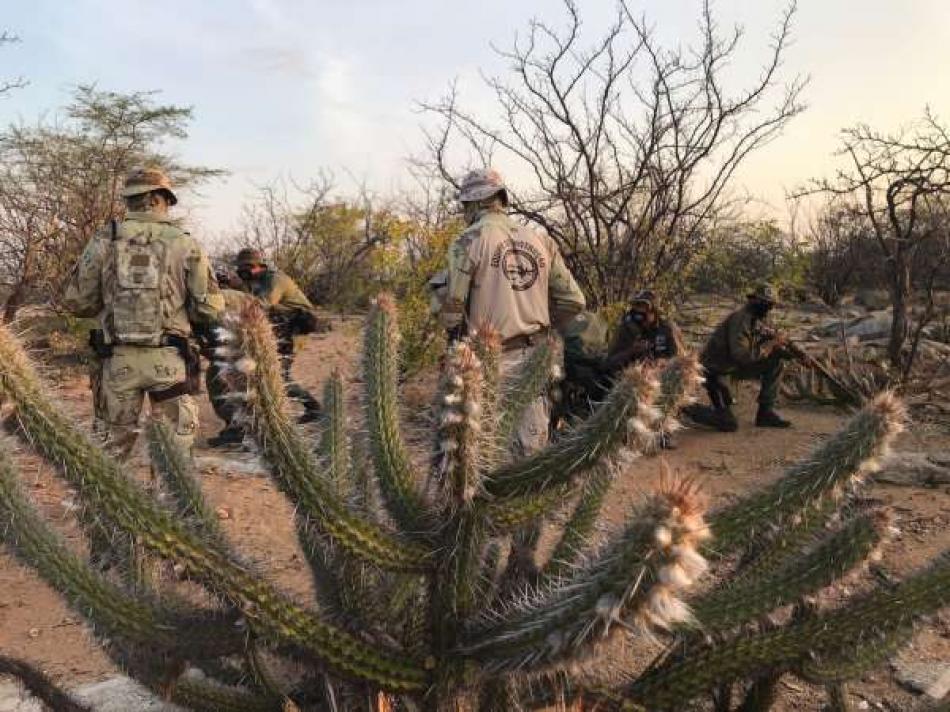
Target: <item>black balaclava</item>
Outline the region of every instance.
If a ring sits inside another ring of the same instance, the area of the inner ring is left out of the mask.
[[[753,315],[763,320],[770,312],[774,305],[769,302],[761,300],[752,300],[749,304],[749,309]]]

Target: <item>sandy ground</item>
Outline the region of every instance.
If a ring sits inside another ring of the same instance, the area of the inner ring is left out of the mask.
[[[293,535],[290,507],[250,455],[207,450],[204,440],[220,427],[205,398],[201,396],[202,424],[197,454],[207,496],[219,510],[227,534],[287,592],[305,602],[311,594],[309,577]],[[740,431],[732,435],[688,430],[678,436],[679,448],[663,456],[674,470],[699,477],[715,505],[772,481],[789,463],[841,423],[841,416],[830,410],[787,407],[784,411],[797,427],[787,431],[758,430],[751,426],[754,392],[748,386],[739,392]],[[100,680],[115,672],[109,660],[95,647],[81,619],[32,573],[5,554],[0,554],[0,652],[34,661],[57,681],[69,685]],[[900,519],[901,535],[885,547],[883,566],[898,577],[910,572],[950,544],[950,487],[927,489],[879,485],[869,490],[868,497],[895,510]],[[354,393],[358,388],[359,324],[352,321],[340,322],[331,334],[310,338],[295,366],[297,379],[317,392],[332,369],[339,367]],[[59,526],[71,543],[81,547],[79,532],[71,517],[73,498],[46,465],[28,453],[21,452],[22,476],[44,515]],[[607,508],[607,518],[617,522],[657,479],[661,460],[654,457],[637,460],[617,485]],[[851,686],[855,700],[868,700],[871,709],[911,710],[915,698],[897,686],[886,668]],[[912,659],[950,661],[950,611],[924,623],[906,655]],[[821,710],[823,696],[797,679],[785,678],[781,685],[783,699],[776,710]],[[900,438],[898,450],[935,451],[950,449],[950,435],[934,427],[919,424]],[[62,407],[88,423],[89,409],[85,380],[76,376],[59,384]],[[416,386],[411,405],[416,417],[427,399],[425,386]]]

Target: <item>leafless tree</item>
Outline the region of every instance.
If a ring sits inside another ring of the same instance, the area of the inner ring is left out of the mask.
[[[8,289],[3,308],[3,319],[10,320],[30,295],[41,295],[55,304],[70,270],[83,247],[98,229],[122,212],[119,190],[125,173],[134,166],[148,164],[164,167],[178,186],[185,186],[218,175],[220,171],[180,164],[161,150],[167,138],[183,138],[192,110],[182,107],[156,104],[148,91],[125,94],[100,91],[90,86],[80,86],[58,122],[10,126],[0,134],[0,283]]]
[[[908,355],[905,345],[911,330],[910,310],[914,288],[913,279],[915,257],[928,245],[945,243],[947,222],[941,218],[950,195],[950,135],[934,115],[927,111],[920,122],[894,133],[883,133],[862,124],[842,131],[843,145],[838,154],[848,162],[832,178],[820,179],[795,193],[797,197],[823,192],[836,200],[859,206],[879,247],[890,289],[893,313],[888,353],[892,365],[900,372],[906,372]],[[937,252],[937,265],[950,259],[950,254]]]
[[[258,188],[256,196],[243,207],[241,229],[232,241],[235,245],[256,247],[269,256],[276,265],[300,283],[309,294],[320,302],[340,303],[345,299],[343,286],[351,282],[355,271],[359,270],[374,247],[389,239],[379,210],[374,209],[373,196],[364,188],[357,200],[348,201],[332,197],[333,179],[328,173],[321,173],[318,177],[303,185],[282,178]]]
[[[857,285],[876,286],[876,275],[869,274],[868,268],[879,263],[876,253],[870,261],[867,255],[870,242],[874,240],[871,229],[860,206],[845,202],[839,202],[831,205],[823,206],[804,228],[806,240],[810,248],[808,274],[808,281],[823,301],[830,306],[836,306],[848,290]]]
[[[27,83],[23,77],[17,77],[0,80],[0,97],[15,89],[24,87]],[[0,46],[12,44],[19,42],[19,37],[6,31],[0,32]]]
[[[723,84],[724,69],[734,58],[744,33],[740,27],[722,33],[706,1],[701,8],[699,41],[693,48],[663,48],[650,25],[622,0],[614,23],[592,47],[583,47],[579,5],[566,0],[567,24],[561,31],[538,19],[506,50],[495,50],[512,67],[509,76],[484,78],[498,105],[497,115],[462,107],[455,86],[442,101],[422,104],[423,111],[436,116],[436,128],[428,129],[428,154],[419,160],[451,184],[458,176],[452,161],[463,149],[469,162],[487,164],[502,157],[513,175],[530,175],[528,182],[513,191],[513,212],[548,230],[593,302],[603,305],[625,297],[640,283],[660,284],[671,281],[697,251],[707,227],[724,209],[731,179],[744,158],[780,133],[789,120],[803,110],[801,96],[805,81],[799,76],[784,84],[779,72],[790,38],[794,4],[782,14],[759,76],[746,89],[731,93]]]

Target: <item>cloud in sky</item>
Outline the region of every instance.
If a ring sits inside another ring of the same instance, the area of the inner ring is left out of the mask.
[[[464,98],[489,110],[485,92],[476,87],[479,72],[504,73],[507,64],[492,53],[490,43],[506,46],[533,15],[556,23],[563,13],[560,0],[437,2],[433,0],[224,0],[141,2],[106,0],[33,0],[28,3],[7,3],[1,26],[22,36],[22,44],[2,49],[0,74],[25,75],[32,85],[0,103],[0,122],[34,118],[63,104],[74,84],[94,81],[109,90],[161,89],[161,100],[195,106],[190,141],[176,148],[186,160],[230,169],[230,178],[207,188],[194,215],[207,231],[221,231],[233,225],[244,197],[259,183],[287,174],[304,179],[323,168],[354,175],[383,191],[404,180],[406,156],[420,148],[421,138],[413,101],[440,96],[453,78],[460,77]],[[950,63],[950,4],[943,0],[919,0],[899,6],[888,0],[802,0],[795,27],[795,41],[783,67],[789,76],[802,72],[813,76],[806,97],[811,108],[791,125],[785,135],[749,160],[737,179],[780,208],[783,189],[829,169],[837,128],[862,120],[887,128],[916,118],[927,104],[950,120],[950,94],[943,76]],[[739,81],[756,73],[783,0],[720,0],[713,6],[724,28],[739,20],[745,25],[747,47],[730,70]],[[698,0],[629,0],[634,11],[649,16],[665,41],[684,43],[695,36]],[[610,22],[616,8],[614,0],[587,0],[579,4],[591,33]]]

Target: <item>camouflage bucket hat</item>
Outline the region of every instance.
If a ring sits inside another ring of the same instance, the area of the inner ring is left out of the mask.
[[[481,169],[469,172],[462,180],[458,197],[459,202],[477,202],[488,198],[500,192],[504,192],[506,203],[507,199],[506,185],[500,173],[493,169]]]
[[[139,168],[131,171],[126,178],[121,193],[122,197],[131,197],[155,191],[159,191],[165,194],[172,206],[178,203],[177,197],[172,190],[171,183],[168,177],[162,170],[155,168]]]
[[[777,291],[774,286],[768,283],[762,283],[755,286],[751,292],[746,295],[748,299],[755,299],[767,302],[774,305],[778,303],[778,296]]]
[[[236,265],[247,265],[264,264],[265,262],[263,254],[260,250],[253,248],[243,248],[238,253],[236,259]]]

